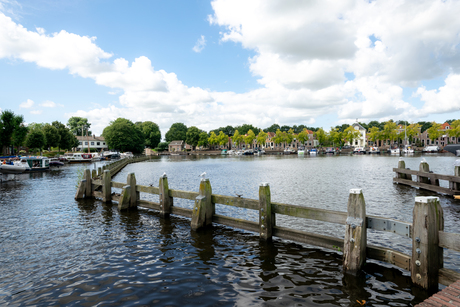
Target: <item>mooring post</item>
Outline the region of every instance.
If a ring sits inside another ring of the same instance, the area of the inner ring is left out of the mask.
[[[260,238],[261,240],[270,241],[272,240],[272,229],[275,222],[275,213],[272,212],[271,205],[271,197],[270,188],[268,183],[261,183],[259,187],[259,226]]]
[[[102,188],[103,198],[103,202],[106,203],[111,202],[112,198],[111,197],[111,177],[110,170],[104,170],[102,181],[103,186]]]
[[[130,187],[131,185],[131,194],[129,208],[137,208],[137,203],[140,198],[140,193],[136,188],[136,181],[135,174],[133,173],[129,173],[127,179],[127,183]]]
[[[439,246],[439,231],[444,231],[444,224],[443,211],[438,197],[428,196],[430,197],[416,197],[413,213],[413,237],[411,267],[411,278],[413,283],[429,291],[438,291],[439,269],[443,267],[443,248]]]
[[[348,214],[346,222],[346,226],[343,251],[344,255],[344,259],[343,266],[346,273],[356,274],[362,267],[365,263],[366,259],[367,233],[366,222],[366,214],[364,197],[361,189],[351,189],[350,191],[347,208]]]
[[[454,164],[454,176],[460,177],[460,160],[456,160]],[[460,183],[454,182],[449,182],[449,185],[450,189],[455,190],[460,190]]]
[[[75,200],[81,199],[84,198],[85,191],[86,185],[86,180],[84,179],[82,180],[81,180],[77,188],[76,194],[75,196]]]
[[[212,217],[215,211],[215,208],[213,204],[211,199],[212,195],[212,190],[209,179],[202,178],[200,182],[199,195],[195,201],[195,206],[192,212],[192,216],[191,227],[194,231],[212,224]]]
[[[410,174],[408,174],[398,173],[398,176],[396,177],[403,179],[412,180],[412,178]],[[405,164],[405,162],[402,157],[400,157],[398,163],[398,168],[402,169],[406,169]]]
[[[169,190],[168,179],[166,174],[165,174],[160,177],[159,184],[159,191],[160,195],[159,199],[160,203],[160,215],[163,217],[169,217],[169,216],[171,212],[171,208],[173,205],[173,199],[169,194]]]
[[[85,198],[91,198],[92,196],[92,180],[91,173],[90,169],[85,169],[84,178],[86,180],[85,193]]]
[[[427,162],[422,160],[419,166],[419,171],[422,172],[429,173],[429,166]],[[425,183],[429,184],[430,183],[430,179],[428,177],[418,176],[418,177],[417,181],[421,183]]]
[[[97,176],[99,176],[99,178],[102,174],[102,168],[100,167],[98,167],[97,172]]]
[[[93,169],[91,172],[91,177],[93,178],[97,177],[97,173],[96,169]]]
[[[118,209],[119,211],[126,210],[128,209],[130,205],[130,201],[132,192],[132,190],[131,186],[127,185],[122,188],[122,192],[120,197],[118,205]]]

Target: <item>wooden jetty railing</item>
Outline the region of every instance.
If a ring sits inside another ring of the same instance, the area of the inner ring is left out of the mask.
[[[86,170],[85,175],[78,188],[75,198],[100,198],[104,202],[117,201],[119,211],[139,207],[158,210],[161,216],[166,218],[173,214],[191,218],[191,229],[195,231],[215,223],[259,233],[261,240],[271,240],[273,236],[343,252],[344,258],[343,268],[346,273],[355,273],[362,268],[367,258],[387,262],[410,272],[413,283],[431,291],[438,291],[438,283],[448,285],[460,279],[460,273],[443,268],[443,247],[460,252],[460,234],[444,232],[443,212],[438,197],[416,197],[412,223],[366,215],[365,200],[361,189],[351,189],[346,212],[334,211],[273,202],[272,203],[269,183],[262,183],[259,187],[259,199],[251,199],[213,194],[209,179],[201,179],[199,192],[192,192],[169,189],[167,175],[160,177],[158,187],[137,185],[134,172],[127,175],[127,183],[113,182],[110,169],[105,169],[102,175]],[[276,214],[291,216],[345,225],[345,235],[344,239],[276,226]],[[390,232],[412,239],[412,256],[384,247],[367,245],[367,229]],[[215,204],[220,204],[259,211],[259,221],[257,222],[215,214]],[[175,198],[195,200],[194,209],[183,208],[172,205]],[[140,192],[159,195],[159,203],[140,199]],[[112,193],[112,188],[122,188],[121,194]]]
[[[396,175],[393,179],[395,183],[408,185],[443,194],[452,195],[460,195],[460,165],[455,165],[454,170],[454,175],[448,175],[436,174],[430,171],[428,163],[424,161],[421,162],[419,166],[419,171],[411,170],[405,168],[405,162],[401,158],[398,163],[398,168],[392,168]],[[441,187],[439,185],[439,180],[445,180],[449,182],[449,188]],[[414,182],[411,175],[415,175],[416,179]]]

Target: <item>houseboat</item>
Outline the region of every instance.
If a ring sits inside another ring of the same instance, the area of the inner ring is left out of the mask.
[[[93,162],[92,160],[93,156],[91,153],[71,153],[65,155],[68,162],[71,163],[88,163]]]
[[[358,146],[354,148],[353,153],[356,154],[365,154],[366,152],[364,148],[365,147],[362,147]]]
[[[371,146],[367,152],[369,154],[380,154],[380,152],[379,148],[375,146]]]
[[[50,168],[50,159],[46,157],[36,156],[28,156],[24,157],[20,157],[19,163],[25,167],[25,172],[37,172],[48,171]]]

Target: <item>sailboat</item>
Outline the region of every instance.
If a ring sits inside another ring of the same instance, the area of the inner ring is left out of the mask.
[[[413,154],[415,152],[412,146],[407,144],[408,143],[406,131],[406,124],[405,127],[405,144],[403,149],[401,149],[401,153],[406,154]]]

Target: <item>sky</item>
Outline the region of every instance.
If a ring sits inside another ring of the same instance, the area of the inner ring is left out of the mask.
[[[337,125],[371,121],[404,120],[409,122],[432,121],[443,123],[446,119],[460,119],[460,1],[422,1],[386,0],[382,1],[274,0],[144,0],[130,1],[108,0],[0,0],[0,110],[9,110],[24,116],[25,123],[50,123],[57,120],[65,124],[71,116],[87,117],[94,134],[101,135],[104,128],[119,117],[135,121],[152,121],[158,124],[163,136],[173,123],[179,122],[208,131],[228,125],[236,126],[247,123],[263,129],[275,123],[282,125],[303,125],[328,129]]]

